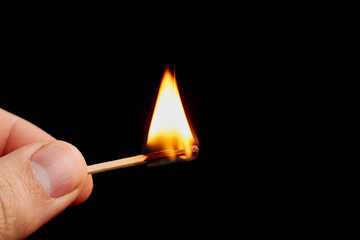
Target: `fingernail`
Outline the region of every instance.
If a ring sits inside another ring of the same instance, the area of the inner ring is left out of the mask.
[[[33,170],[46,192],[50,197],[55,198],[62,196],[73,191],[81,182],[83,177],[84,165],[82,157],[76,148],[67,143],[59,141],[55,141],[48,144],[39,149],[32,157],[30,162]]]

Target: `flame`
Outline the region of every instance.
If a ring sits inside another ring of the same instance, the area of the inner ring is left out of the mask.
[[[189,158],[193,154],[191,149],[195,141],[195,136],[192,132],[188,123],[182,103],[176,81],[175,76],[171,74],[170,70],[166,67],[161,83],[149,131],[147,141],[147,148],[155,151],[164,150],[185,150],[185,156],[182,158]]]

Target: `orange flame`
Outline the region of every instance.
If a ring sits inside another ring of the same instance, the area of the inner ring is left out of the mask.
[[[184,158],[189,158],[192,154],[192,146],[196,143],[195,136],[191,130],[184,111],[175,77],[176,76],[171,74],[170,70],[166,68],[163,76],[158,95],[147,139],[147,148],[155,151],[164,150],[185,150],[185,154]]]

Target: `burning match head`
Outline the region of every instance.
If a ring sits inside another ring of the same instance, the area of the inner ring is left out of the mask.
[[[199,151],[199,146],[195,144],[191,146],[191,149],[192,155],[189,157],[186,155],[185,150],[166,150],[147,154],[149,160],[147,164],[147,166],[160,166],[169,164],[174,163],[191,161],[198,157]]]
[[[168,153],[165,157],[157,160],[157,162],[172,163],[172,162],[187,161],[191,160],[195,158],[199,150],[198,145],[199,142],[193,129],[191,128],[186,116],[181,100],[174,73],[173,75],[168,68],[166,68],[162,79],[150,126],[146,146],[146,152],[154,153]]]

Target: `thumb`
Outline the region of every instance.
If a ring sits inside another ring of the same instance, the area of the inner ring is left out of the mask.
[[[73,146],[65,142],[59,141],[52,141],[49,143],[36,143],[25,146],[14,151],[7,155],[0,158],[0,239],[20,239],[25,238],[62,211],[73,202],[80,193],[83,186],[87,178],[86,163],[80,152]]]

